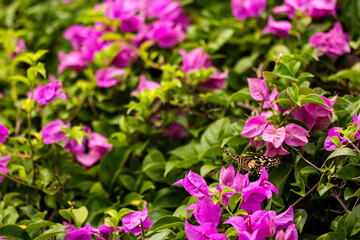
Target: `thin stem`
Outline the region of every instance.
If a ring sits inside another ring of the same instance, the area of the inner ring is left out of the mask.
[[[339,196],[334,190],[335,189],[329,189],[331,190],[331,194],[330,195],[334,197],[335,197],[335,198],[340,204],[346,212],[350,212],[350,211],[343,202]]]
[[[290,147],[295,150],[301,157],[304,161],[305,161],[310,165],[314,167],[316,169],[321,173],[322,173],[321,170],[322,169],[320,169],[308,160],[306,158],[302,157],[304,156],[300,153],[301,152],[292,146]]]
[[[141,226],[140,224],[141,230],[141,239],[144,240],[145,240],[145,236],[143,224],[142,218],[140,218],[140,220]]]
[[[11,177],[8,175],[1,172],[0,171],[0,176],[2,176],[19,184],[32,188],[43,191],[44,190],[39,187],[38,186],[29,184],[25,182],[19,180],[15,178]]]
[[[30,150],[30,158],[32,162],[33,178],[33,182],[31,183],[35,184],[35,180],[36,176],[35,173],[35,164],[33,156],[34,154],[34,150],[31,140],[31,126],[32,124],[31,119],[31,115],[32,109],[30,109],[28,113],[28,139]]]
[[[316,189],[319,184],[319,182],[313,186],[303,197],[301,197],[296,201],[291,205],[294,206],[296,205],[305,198]]]
[[[360,152],[359,148],[355,146],[353,142],[350,140],[349,141],[350,145],[353,147],[356,152],[360,154]]]
[[[358,202],[360,198],[360,197],[358,197],[352,209],[352,211],[353,211],[355,207],[356,207]]]

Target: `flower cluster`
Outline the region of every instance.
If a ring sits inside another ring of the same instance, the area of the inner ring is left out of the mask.
[[[275,103],[279,96],[278,89],[274,88],[270,95],[265,79],[248,78],[248,80],[251,97],[255,100],[262,103],[262,110],[270,109],[273,111],[261,111],[263,112],[253,111],[256,115],[247,120],[241,134],[245,137],[250,138],[252,144],[257,148],[261,148],[265,141],[267,144],[267,149],[264,155],[266,156],[273,157],[277,155],[285,155],[290,153],[282,147],[283,142],[289,146],[297,147],[298,146],[304,147],[308,142],[307,138],[309,131],[326,129],[330,125],[333,112],[333,106],[336,101],[336,97],[330,100],[323,96],[320,96],[327,106],[321,104],[313,103],[307,103],[299,107],[294,105],[289,108],[291,109],[283,109],[279,104]],[[268,118],[276,114],[280,114],[280,113],[284,114],[286,118],[291,118],[302,121],[307,125],[308,129],[294,123],[290,123],[286,125],[280,124],[275,125]],[[253,144],[255,140],[257,144]]]
[[[72,240],[77,239],[88,240],[92,239],[92,235],[97,236],[97,240],[108,240],[113,239],[109,237],[111,237],[112,233],[116,232],[119,234],[124,233],[128,233],[132,232],[136,236],[141,235],[141,223],[144,230],[145,230],[151,227],[153,223],[148,214],[148,210],[144,202],[144,206],[142,211],[136,211],[129,213],[123,217],[122,222],[122,226],[119,226],[115,229],[107,225],[102,225],[98,228],[92,228],[88,222],[85,227],[78,228],[77,230],[75,226],[65,223],[63,224],[69,226],[66,228],[67,234],[64,240]]]
[[[189,214],[194,216],[199,226],[191,225],[186,219],[185,224],[185,232],[189,240],[196,240],[214,239],[223,240],[227,239],[227,235],[218,231],[217,227],[219,226],[222,214],[225,209],[230,213],[231,217],[222,223],[225,224],[231,224],[239,234],[239,239],[264,239],[276,235],[281,239],[296,240],[298,236],[297,231],[293,222],[293,209],[291,205],[283,214],[277,215],[275,211],[266,211],[261,209],[261,204],[264,200],[272,198],[272,192],[278,193],[277,188],[268,181],[268,173],[263,167],[260,180],[250,183],[248,178],[249,174],[243,175],[239,173],[235,173],[234,166],[227,167],[229,168],[222,167],[219,179],[219,185],[213,189],[209,189],[205,180],[199,175],[191,171],[184,176],[186,177],[173,184],[182,186],[193,196],[198,197],[196,204],[191,205],[186,209],[195,210]],[[236,194],[240,194],[242,199],[241,204],[241,209],[246,211],[247,215],[239,216],[234,216],[229,209],[229,200]],[[231,191],[227,190],[231,187]],[[285,234],[283,229],[286,229]]]
[[[56,80],[54,76],[53,75],[49,75],[50,83],[47,84],[43,86],[40,85],[42,84],[38,84],[36,88],[34,88],[32,92],[30,90],[27,94],[27,97],[32,99],[42,105],[46,105],[52,102],[54,99],[59,98],[66,102],[67,100],[66,94],[62,91],[62,84],[60,80]]]
[[[204,53],[203,47],[199,47],[195,49],[188,53],[183,49],[179,51],[179,54],[181,54],[183,58],[182,67],[183,72],[186,73],[190,73],[194,71],[199,70],[203,68],[205,69],[214,68],[211,62],[210,56],[208,54]],[[228,73],[228,70],[221,72],[217,69],[214,74],[209,77],[202,85],[205,89],[224,88],[225,86],[225,81],[227,77]]]
[[[97,133],[93,133],[89,127],[83,125],[83,131],[89,136],[83,138],[80,145],[75,139],[69,142],[69,138],[65,133],[64,129],[70,129],[70,123],[64,124],[59,118],[47,124],[42,130],[41,133],[43,140],[44,144],[48,144],[57,143],[64,141],[65,146],[64,150],[70,150],[74,155],[77,161],[81,163],[85,168],[89,167],[93,165],[97,162],[112,148],[111,144],[107,142],[107,138]]]
[[[169,48],[173,47],[180,41],[185,40],[185,32],[189,24],[189,20],[187,19],[179,1],[165,0],[107,0],[100,4],[96,5],[94,10],[103,12],[105,18],[112,20],[120,21],[119,30],[107,25],[103,22],[96,22],[93,27],[88,27],[81,25],[73,25],[63,33],[64,38],[71,42],[73,50],[67,54],[60,52],[58,54],[60,61],[58,68],[58,74],[62,73],[65,69],[72,68],[79,72],[90,63],[94,58],[94,53],[107,49],[114,44],[116,44],[118,53],[111,62],[112,66],[100,69],[96,72],[95,77],[98,86],[103,88],[118,85],[125,72],[121,69],[126,67],[137,60],[137,49],[143,42],[147,41],[162,48]],[[106,41],[102,39],[105,33],[115,32],[118,30],[125,32],[132,32],[136,34],[129,42],[117,40],[118,41]]]
[[[360,143],[359,141],[360,135],[360,115],[354,114],[352,124],[346,129],[345,130],[341,127],[334,127],[330,129],[324,143],[324,147],[327,151],[331,151],[335,150],[344,146],[354,147],[355,148],[359,147]]]
[[[313,19],[320,19],[329,15],[337,17],[336,11],[337,5],[337,0],[310,0],[306,1],[294,0],[285,0],[283,4],[274,8],[272,12],[275,14],[286,14],[290,19],[294,18],[297,11],[309,16]],[[346,53],[350,53],[351,51],[348,41],[350,40],[349,34],[344,33],[341,25],[338,21],[328,33],[317,33],[310,38],[309,43],[315,48],[324,52],[319,54],[320,57],[323,53],[327,53],[332,58],[338,57]],[[266,8],[266,0],[232,0],[232,7],[233,15],[240,20],[244,20],[248,17],[259,17]],[[263,30],[261,34],[266,34],[271,33],[280,37],[285,38],[289,36],[292,24],[288,21],[283,20],[281,21],[275,21],[273,16],[271,14],[268,18],[268,23]]]

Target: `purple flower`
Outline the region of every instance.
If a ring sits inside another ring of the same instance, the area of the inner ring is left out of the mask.
[[[328,135],[325,140],[324,144],[324,148],[328,151],[332,151],[336,149],[341,147],[342,145],[347,143],[348,141],[346,138],[341,136],[340,134],[341,133],[336,130],[341,130],[344,128],[338,127],[334,127],[329,130]],[[336,137],[339,139],[340,145],[341,146],[337,146],[331,139],[332,137]]]
[[[308,15],[313,18],[316,19],[322,18],[328,15],[332,15],[336,18],[336,0],[305,0],[307,1],[301,0],[285,0],[283,4],[273,9],[274,14],[284,14],[288,15],[289,18],[293,19],[295,16],[295,12],[298,10],[302,12],[304,14]]]
[[[124,216],[122,220],[122,224],[124,228],[125,233],[133,232],[136,236],[140,235],[141,231],[141,223],[140,218],[142,221],[144,230],[150,228],[153,223],[149,217],[147,208],[145,204],[144,202],[144,207],[142,211],[136,211],[128,214]]]
[[[82,26],[84,25],[79,25],[75,24],[70,27],[63,33],[63,37],[71,42],[72,46],[75,50],[79,50],[80,46],[86,42],[86,41],[91,35],[95,30],[93,28]]]
[[[96,72],[95,77],[98,88],[99,87],[105,88],[117,85],[119,82],[120,84],[120,78],[125,74],[124,70],[117,68],[109,67],[106,69],[101,69]]]
[[[278,88],[274,88],[270,95],[269,96],[269,97],[264,100],[264,103],[263,108],[266,109],[272,108],[276,110],[278,110],[277,104],[274,104],[274,102],[278,99],[279,95],[279,93],[277,89]]]
[[[174,22],[176,24],[180,24],[185,31],[187,29],[186,28],[189,24],[189,20],[186,18],[185,13],[181,6],[181,4],[179,1],[165,0],[152,0],[147,2],[146,7],[146,13],[149,18],[154,18],[161,19],[161,20]]]
[[[287,228],[285,233],[284,234],[283,230],[278,231],[277,235],[276,236],[276,240],[297,240],[298,238],[298,233],[296,229],[295,224],[292,224]]]
[[[16,46],[15,50],[12,55],[14,57],[23,52],[26,51],[26,47],[25,42],[23,39],[15,39],[15,44]]]
[[[108,0],[104,2],[105,8],[104,16],[110,19],[119,19],[117,20],[127,19],[131,17],[134,17],[140,9],[141,8],[140,1],[138,0]]]
[[[330,57],[335,58],[340,56],[346,53],[350,53],[351,51],[348,41],[350,40],[350,35],[345,33],[344,33],[342,28],[341,23],[338,22],[334,24],[334,26],[329,32],[325,33],[319,33],[315,34],[310,38],[309,42],[313,47],[322,51],[325,53],[327,53]],[[321,53],[318,55],[320,56],[323,54]]]
[[[208,223],[202,224],[199,226],[195,226],[188,223],[187,219],[185,219],[185,232],[188,240],[225,240],[227,239],[227,235],[223,233],[219,234],[217,229],[214,226],[213,228],[211,223]]]
[[[269,99],[269,92],[268,88],[266,84],[266,80],[265,79],[249,78],[247,79],[248,83],[251,97],[255,100],[259,102],[266,101],[264,100]]]
[[[289,152],[282,147],[282,145],[281,144],[278,148],[274,147],[275,146],[271,143],[268,143],[268,146],[266,152],[265,151],[264,156],[273,157],[277,156],[277,155],[281,156],[286,155],[291,153]]]
[[[9,155],[7,155],[3,157],[0,157],[0,172],[4,174],[8,174],[9,172],[9,168],[8,170],[7,166],[11,158],[11,156]],[[4,177],[2,176],[0,176],[0,183],[2,182]]]
[[[292,146],[305,146],[308,142],[307,136],[309,133],[309,131],[300,126],[296,124],[291,123],[285,126],[285,133],[286,133],[284,141],[287,145]]]
[[[245,125],[242,130],[241,135],[247,138],[253,138],[261,135],[266,127],[267,126],[266,119],[265,117],[261,116],[254,116],[246,121]]]
[[[66,133],[60,128],[70,128],[70,124],[69,123],[67,124],[63,123],[60,119],[57,119],[49,123],[42,129],[41,133],[43,140],[44,144],[51,144],[57,142],[61,142],[65,139]]]
[[[0,143],[4,143],[5,142],[8,135],[9,135],[9,131],[5,126],[0,123]]]
[[[186,73],[189,73],[200,69],[203,68],[207,69],[213,67],[209,55],[205,53],[203,53],[203,48],[199,47],[195,49],[188,53],[183,49],[179,50],[179,54],[181,54],[183,58],[182,66],[182,70]]]
[[[211,223],[212,227],[216,227],[220,224],[221,209],[219,204],[215,204],[210,200],[205,197],[199,197],[196,204],[193,204],[186,208],[186,211],[190,209],[195,211],[188,214],[194,215],[195,218],[199,224]]]
[[[92,236],[91,234],[97,234],[98,231],[95,229],[91,228],[91,226],[88,222],[85,227],[81,227],[80,229],[76,230],[76,229],[73,225],[69,225],[65,230],[67,230],[68,231],[66,236],[65,236],[64,240],[91,240]]]
[[[285,128],[283,127],[276,129],[275,128],[274,124],[270,123],[268,123],[267,126],[262,134],[262,139],[267,142],[272,144],[275,148],[279,148],[284,140],[285,138]]]
[[[136,16],[128,18],[122,20],[121,23],[120,27],[123,32],[129,32],[138,31],[141,27],[141,26],[144,22],[144,17],[142,16]]]
[[[266,10],[266,4],[267,4],[266,0],[231,0],[232,12],[232,13],[236,18],[240,20],[244,20],[249,17],[258,17],[262,15],[260,14]]]
[[[75,139],[71,141],[67,147],[69,149],[74,153],[76,160],[82,164],[85,168],[89,167],[93,165],[97,162],[112,148],[111,144],[107,142],[107,138],[97,133],[93,133],[90,128],[84,125],[84,130],[90,137],[84,137],[81,145],[79,145]]]
[[[172,140],[175,141],[176,141],[184,137],[187,137],[188,135],[189,134],[185,131],[186,129],[186,127],[176,122],[175,123],[171,123],[168,127],[167,125],[167,130],[162,133],[162,136],[165,136],[172,135]]]
[[[208,187],[205,180],[199,175],[195,173],[190,170],[188,174],[185,174],[185,178],[178,181],[173,184],[174,185],[178,185],[182,186],[188,191],[190,195],[198,197],[209,197],[210,195]]]
[[[155,40],[156,40],[158,46],[162,48],[170,48],[175,46],[179,41],[183,41],[185,38],[185,33],[182,28],[181,25],[174,25],[174,23],[170,21],[159,21],[152,23],[152,35]]]
[[[49,79],[50,77],[50,83],[45,85],[38,91],[37,95],[36,97],[34,92],[34,100],[41,104],[41,105],[45,105],[51,103],[54,99],[59,97],[60,98],[64,101],[66,102],[67,99],[65,93],[62,93],[61,89],[63,84],[59,81],[61,80],[56,80],[54,76],[50,74]]]
[[[130,65],[131,63],[136,61],[138,56],[137,55],[136,51],[133,47],[128,44],[123,44],[122,43],[120,52],[116,55],[112,62],[112,64],[120,68],[124,68]]]
[[[115,229],[112,227],[110,227],[106,225],[101,225],[103,226],[100,226],[98,230],[99,232],[100,237],[97,237],[97,240],[101,240],[105,239],[106,240],[110,240],[110,237],[111,233],[115,232]]]
[[[219,183],[220,186],[223,187],[229,187],[233,184],[235,175],[235,171],[233,166],[232,165],[227,168],[226,168],[223,166],[220,172]]]
[[[145,76],[143,75],[141,75],[140,78],[140,80],[137,88],[131,92],[130,96],[135,96],[136,93],[139,93],[143,91],[144,90],[152,90],[161,87],[161,84],[160,84],[156,82],[147,80]]]
[[[266,34],[271,33],[283,38],[284,38],[288,37],[291,29],[291,23],[287,21],[275,21],[273,17],[270,15],[268,19],[268,23],[267,26],[263,29],[262,34]]]
[[[61,74],[65,69],[69,68],[73,68],[78,72],[80,71],[86,66],[87,62],[83,57],[81,52],[79,51],[73,51],[65,55],[63,52],[58,52],[58,56],[60,63],[58,66],[57,71],[58,74]]]

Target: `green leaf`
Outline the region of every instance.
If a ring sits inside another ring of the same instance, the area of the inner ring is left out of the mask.
[[[345,190],[344,195],[344,199],[347,200],[354,197],[360,197],[360,188],[355,192],[348,187]]]
[[[247,70],[254,66],[254,63],[259,56],[260,56],[260,52],[255,52],[248,56],[244,57],[238,60],[235,65],[234,67],[234,71],[239,74],[241,74],[245,72]]]
[[[234,213],[237,212],[237,211],[240,207],[243,200],[243,198],[242,194],[237,193],[233,193],[235,194],[232,194],[228,202],[228,204],[230,211]]]
[[[220,30],[214,35],[216,36],[214,40],[210,41],[208,47],[214,51],[216,51],[220,49],[232,36],[234,34],[234,30],[233,29],[225,28]]]
[[[160,218],[150,227],[149,232],[148,234],[152,234],[161,230],[169,228],[182,227],[184,226],[184,221],[177,217],[173,216],[164,216]]]
[[[326,103],[320,96],[316,95],[309,95],[303,96],[303,95],[298,98],[300,98],[300,102],[302,106],[303,105],[307,103],[310,103],[321,104],[327,107],[329,106]]]
[[[307,213],[305,209],[296,209],[294,212],[294,222],[296,226],[296,227],[299,231],[301,233],[306,222],[308,214]]]
[[[280,62],[278,66],[275,68],[273,72],[264,71],[263,74],[266,80],[271,81],[275,78],[273,77],[278,77],[294,81],[299,81],[284,63]]]
[[[327,233],[323,235],[322,235],[315,240],[343,240],[347,238],[343,235],[338,233],[332,232],[328,233]]]
[[[0,236],[3,237],[8,237],[11,239],[26,240],[30,240],[30,238],[28,234],[25,230],[14,224],[8,224],[10,225],[6,225],[0,228]]]
[[[144,159],[142,169],[148,177],[152,179],[154,181],[162,181],[164,178],[165,164],[166,162],[164,157],[162,153],[156,150],[152,150]]]
[[[47,230],[39,236],[34,239],[35,240],[46,240],[50,239],[55,236],[62,233],[66,233],[67,231],[65,229],[67,226],[60,224],[58,224]]]
[[[341,145],[341,143],[339,137],[335,136],[334,136],[329,139],[338,147],[342,146]]]
[[[245,102],[243,101],[251,99],[251,96],[248,88],[246,88],[241,90],[240,90],[236,92],[231,95],[229,100],[229,104],[235,102]]]
[[[327,160],[338,157],[349,156],[353,157],[360,158],[360,155],[358,154],[352,149],[345,147],[338,149],[333,152],[328,156],[326,160]]]
[[[347,230],[348,234],[349,232],[351,237],[352,236],[356,234],[360,231],[360,205],[358,205],[354,208],[353,212],[352,210],[346,221]]]
[[[209,147],[220,143],[225,133],[225,131],[229,126],[231,121],[227,118],[221,118],[213,123],[209,126],[201,137],[200,140],[201,145],[204,146]]]
[[[79,228],[85,221],[88,215],[88,211],[86,207],[84,206],[81,207],[77,209],[72,209],[72,212],[74,219],[73,218],[76,227]]]
[[[343,179],[347,179],[351,180],[356,178],[360,176],[360,165],[358,164],[351,163],[347,165],[339,170],[334,176],[335,177]]]
[[[111,190],[113,185],[117,179],[116,176],[118,176],[122,170],[123,167],[129,156],[133,150],[133,147],[129,146],[123,146],[125,147],[114,148],[109,152],[108,152],[102,160],[100,164],[99,177],[101,183],[105,189],[110,190]]]
[[[295,86],[287,88],[287,92],[292,100],[298,105],[299,105],[298,100],[299,94],[299,90],[297,86]]]
[[[30,234],[42,228],[43,228],[54,225],[54,223],[49,221],[41,220],[35,219],[37,220],[33,220],[27,224],[26,229],[26,231]]]

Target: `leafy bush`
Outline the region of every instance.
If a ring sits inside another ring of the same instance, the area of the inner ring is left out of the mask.
[[[19,0],[0,2],[0,60],[0,182],[0,239],[187,239],[191,240],[214,239],[360,239],[360,186],[360,96],[359,92],[360,4],[355,0],[278,1],[254,0],[205,1],[199,0],[108,0],[104,1],[62,0]]]

